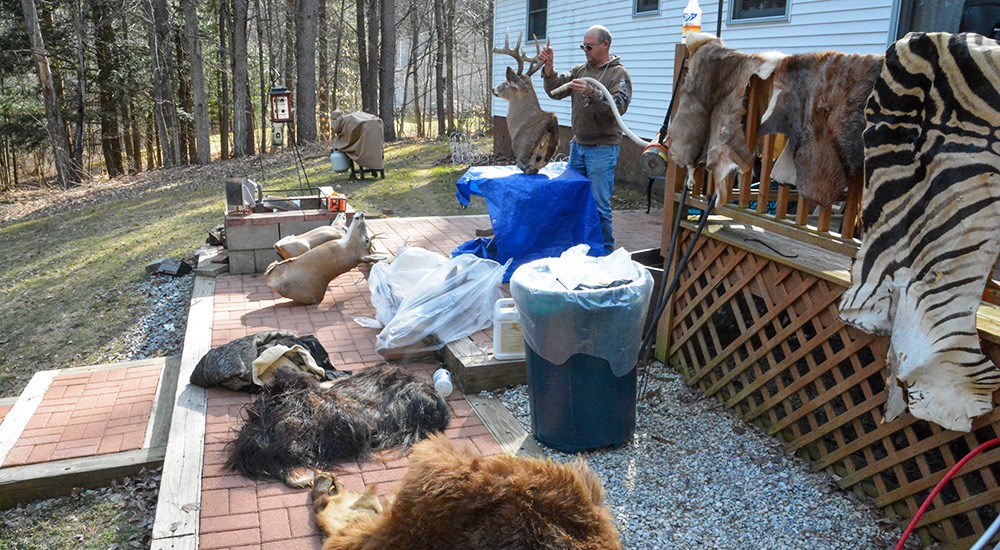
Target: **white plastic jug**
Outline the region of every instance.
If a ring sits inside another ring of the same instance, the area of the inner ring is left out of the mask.
[[[519,314],[516,306],[512,298],[502,298],[495,303],[493,313],[494,318],[493,337],[493,356],[499,360],[513,360],[525,358],[525,346],[523,332]]]

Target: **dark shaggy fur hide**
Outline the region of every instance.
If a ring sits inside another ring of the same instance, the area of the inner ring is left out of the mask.
[[[231,446],[227,466],[252,479],[271,477],[283,480],[292,485],[300,485],[309,481],[295,481],[301,470],[326,469],[343,460],[366,458],[372,451],[398,447],[408,447],[436,432],[444,430],[451,418],[448,405],[429,383],[420,381],[403,369],[389,366],[378,366],[363,370],[351,376],[323,384],[289,369],[280,369],[275,378],[245,410],[245,424]]]
[[[396,549],[419,550],[450,549],[477,550],[554,549],[565,550],[616,550],[622,547],[610,513],[604,505],[604,492],[599,478],[582,460],[571,464],[505,455],[479,457],[458,449],[443,435],[435,435],[413,447],[408,469],[391,504],[383,511],[370,489],[360,495],[344,492],[342,486],[329,479],[318,478],[313,491],[317,527],[327,536],[323,550],[373,550]]]

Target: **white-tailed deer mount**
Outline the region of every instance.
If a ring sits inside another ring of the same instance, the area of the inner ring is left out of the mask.
[[[544,65],[538,60],[538,55],[528,59],[524,51],[520,50],[521,34],[513,50],[509,45],[509,37],[505,35],[505,48],[494,48],[493,53],[511,55],[518,63],[516,74],[509,65],[506,70],[506,82],[500,84],[493,89],[493,94],[509,102],[507,122],[517,167],[526,174],[535,174],[550,161],[558,145],[559,126],[556,115],[541,109],[530,77]],[[529,62],[528,72],[524,74],[524,65],[525,61]],[[536,38],[536,49],[540,54],[540,46]]]

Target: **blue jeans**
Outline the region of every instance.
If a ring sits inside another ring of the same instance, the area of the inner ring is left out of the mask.
[[[591,181],[593,194],[599,215],[605,248],[608,253],[614,251],[614,240],[612,228],[612,210],[610,200],[614,188],[615,170],[619,153],[619,145],[580,145],[574,139],[570,144],[570,151],[569,164],[571,168],[585,176]]]

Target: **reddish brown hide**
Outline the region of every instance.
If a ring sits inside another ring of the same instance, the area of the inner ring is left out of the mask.
[[[865,127],[864,112],[865,103],[879,74],[883,61],[882,56],[823,52],[786,56],[775,69],[771,102],[762,119],[760,133],[782,133],[787,135],[787,143],[775,166],[771,177],[782,183],[795,184],[799,193],[811,202],[823,206],[830,206],[846,188],[849,180],[863,170],[864,152],[862,133]]]

